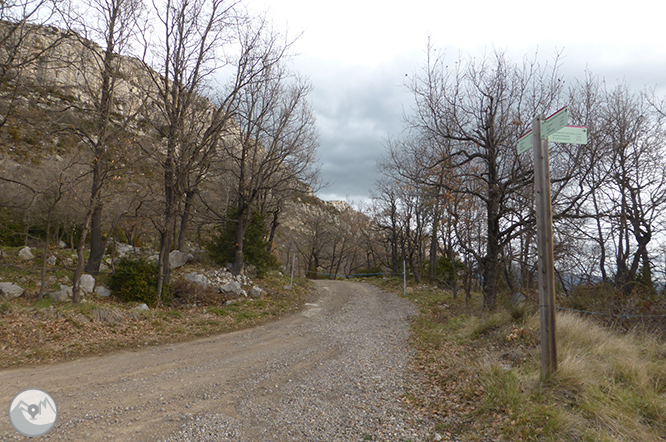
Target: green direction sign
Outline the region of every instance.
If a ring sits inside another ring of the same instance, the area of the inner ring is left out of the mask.
[[[579,126],[567,126],[569,118],[568,107],[564,107],[549,117],[544,121],[541,122],[541,139],[545,139],[555,143],[580,144],[587,144],[587,128]],[[533,147],[533,136],[531,130],[518,138],[517,149],[518,156]]]
[[[587,128],[583,127],[573,126],[567,126],[548,136],[548,141],[558,143],[579,144],[587,144]]]
[[[519,138],[517,146],[517,151],[518,155],[520,155],[531,148],[532,148],[533,143],[533,139],[532,132],[531,130],[525,134],[521,137]]]
[[[541,123],[541,139],[547,139],[552,134],[567,126],[569,119],[568,107],[564,107],[549,117]]]

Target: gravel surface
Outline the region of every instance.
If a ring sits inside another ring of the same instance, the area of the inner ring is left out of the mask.
[[[211,441],[431,441],[436,437],[431,423],[416,415],[401,402],[406,387],[417,382],[407,368],[413,352],[408,344],[408,321],[417,311],[408,301],[365,284],[333,281],[316,281],[314,298],[300,313],[261,327],[174,346],[157,347],[82,361],[37,369],[53,381],[37,385],[29,384],[28,372],[17,370],[0,372],[0,397],[8,403],[13,395],[7,388],[43,388],[55,397],[61,411],[57,426],[46,438],[54,440],[88,440]],[[6,414],[0,422],[0,440],[23,440],[9,429]],[[71,386],[77,369],[83,384]]]

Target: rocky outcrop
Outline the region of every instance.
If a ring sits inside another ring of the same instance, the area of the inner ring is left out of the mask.
[[[255,299],[260,298],[263,296],[264,292],[262,289],[256,286],[253,287],[253,288],[249,290],[248,294],[250,297]]]
[[[96,294],[101,297],[108,297],[112,295],[111,291],[107,288],[103,286],[96,286],[94,291],[95,293]]]
[[[241,284],[236,281],[230,281],[225,284],[219,287],[220,292],[234,297],[238,297],[242,295],[242,289]]]
[[[226,269],[210,269],[208,270],[201,270],[198,272],[189,272],[176,277],[197,285],[209,290],[213,290],[222,295],[226,299],[247,298],[248,296],[252,298],[262,298],[267,293],[255,284],[246,274],[233,275]]]
[[[198,273],[187,273],[183,276],[187,281],[207,287],[208,286],[210,286],[210,282],[206,276],[202,274]]]

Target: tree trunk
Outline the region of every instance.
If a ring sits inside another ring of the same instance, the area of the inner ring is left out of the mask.
[[[457,300],[457,288],[458,290],[457,281],[457,266],[455,260],[455,254],[452,247],[449,241],[448,254],[448,258],[450,263],[452,267],[452,290],[453,298]]]
[[[490,310],[494,310],[496,306],[497,290],[499,263],[499,254],[500,250],[498,238],[499,234],[499,218],[493,213],[496,212],[489,207],[488,214],[488,234],[486,251],[486,255],[482,264],[483,284],[484,308]]]
[[[508,287],[510,291],[510,293],[515,293],[515,287],[513,279],[513,275],[511,269],[511,261],[503,260],[504,261],[502,266],[504,270],[505,279]]]
[[[601,218],[600,211],[598,205],[596,196],[596,192],[591,192],[595,213],[598,213],[595,217],[598,239],[598,243],[600,247],[599,266],[602,277],[602,282],[608,282],[609,279],[606,270],[606,250],[602,227],[601,222]]]
[[[168,285],[170,277],[169,251],[170,247],[172,230],[167,227],[160,234],[160,248],[158,262],[158,277],[156,293],[156,301],[159,307],[162,303],[162,295],[165,285]]]
[[[191,215],[195,193],[194,191],[187,191],[186,193],[185,204],[181,218],[180,228],[178,233],[177,242],[177,249],[183,252],[187,252],[185,248],[186,233]]]
[[[439,213],[436,211],[434,215],[433,220],[431,239],[429,255],[429,275],[432,280],[436,279],[437,273],[437,261],[438,239]]]
[[[244,267],[245,262],[244,259],[243,246],[245,234],[250,223],[250,217],[248,216],[246,220],[244,215],[247,210],[240,210],[237,219],[237,227],[235,241],[236,239],[235,248],[235,258],[232,270],[232,274],[237,275],[241,273]]]
[[[42,258],[42,262],[40,280],[41,285],[37,299],[40,300],[44,297],[45,292],[46,278],[46,270],[47,258],[49,247],[49,236],[51,220],[52,216],[52,211],[50,207],[47,213],[46,232],[45,241],[43,249]]]
[[[76,248],[77,257],[77,261],[73,277],[72,298],[73,303],[77,304],[81,302],[80,279],[84,271],[84,253],[83,251],[86,238],[89,232],[92,216],[92,211],[89,210],[83,225],[80,238]]]
[[[279,206],[273,213],[273,218],[270,225],[270,230],[268,239],[267,250],[269,252],[271,252],[273,247],[273,243],[277,227],[281,224],[278,221],[280,212],[281,212]]]
[[[415,281],[418,285],[421,281],[420,272],[414,261],[414,253],[411,253],[408,260],[410,267],[412,270]]]
[[[84,271],[95,276],[99,273],[99,268],[105,252],[104,243],[102,240],[102,209],[101,205],[97,205],[93,211],[91,221],[91,228],[90,233],[91,237],[90,248],[90,254]]]
[[[164,224],[160,233],[160,249],[158,263],[158,277],[156,295],[156,302],[157,306],[161,306],[164,287],[168,285],[170,280],[170,271],[169,254],[171,250],[176,217],[177,193],[175,173],[175,166],[173,158],[176,148],[174,139],[168,140],[166,157],[164,163],[164,195],[165,201],[164,218]]]

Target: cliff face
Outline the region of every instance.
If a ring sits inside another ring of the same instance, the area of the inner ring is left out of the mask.
[[[22,57],[25,62],[21,67],[21,80],[27,83],[41,88],[58,91],[58,93],[75,99],[79,105],[93,106],[95,101],[99,99],[96,91],[100,90],[104,56],[104,50],[95,42],[85,39],[73,32],[68,32],[52,27],[25,25],[30,28],[25,32],[26,37],[20,48],[26,54]],[[114,84],[114,94],[113,101],[118,113],[128,113],[137,108],[137,104],[143,101],[141,96],[152,90],[151,79],[147,72],[147,67],[138,59],[118,56],[113,58]]]
[[[30,161],[34,163],[58,161],[71,156],[76,150],[80,150],[86,134],[92,126],[93,115],[100,100],[104,53],[99,45],[76,34],[52,27],[25,25],[13,45],[5,39],[0,40],[6,45],[0,45],[0,64],[4,75],[0,75],[0,116],[3,123],[0,128],[0,160]],[[113,92],[110,118],[134,136],[147,137],[146,113],[151,109],[149,98],[155,89],[149,72],[141,61],[132,58],[116,56],[113,60]],[[0,35],[7,35],[12,25],[6,22],[0,22]],[[7,53],[12,50],[17,51],[11,58]]]
[[[54,215],[56,225],[74,225],[80,222],[90,184],[89,164],[92,159],[85,137],[86,130],[94,123],[92,117],[98,103],[104,54],[100,46],[75,34],[50,27],[32,27],[22,47],[27,54],[19,75],[0,87],[0,106],[8,116],[7,123],[0,128],[0,172],[3,177],[22,182],[40,193],[60,195]],[[125,130],[115,145],[113,178],[104,193],[105,215],[104,225],[107,232],[113,230],[126,242],[138,241],[154,246],[156,238],[154,224],[162,209],[161,196],[164,189],[160,175],[160,131],[154,97],[159,77],[139,60],[118,56],[113,59],[114,82],[112,118],[124,124]],[[322,273],[348,273],[370,264],[360,245],[367,233],[368,220],[343,202],[323,202],[304,189],[299,196],[287,198],[279,218],[274,244],[275,251],[283,263],[291,263],[295,253],[299,258],[299,267],[318,270]],[[228,198],[234,193],[233,175],[224,159],[215,160],[208,173],[206,189],[200,192],[210,197],[207,203],[195,199],[191,222],[198,240],[205,241],[207,232],[216,228],[214,220],[225,208],[214,214],[209,202],[217,202],[221,209],[234,205]],[[24,186],[17,191],[0,179],[0,190],[19,195],[13,201],[0,198],[0,206],[25,208],[37,212],[34,195]],[[205,98],[200,98],[203,109],[212,107]]]

